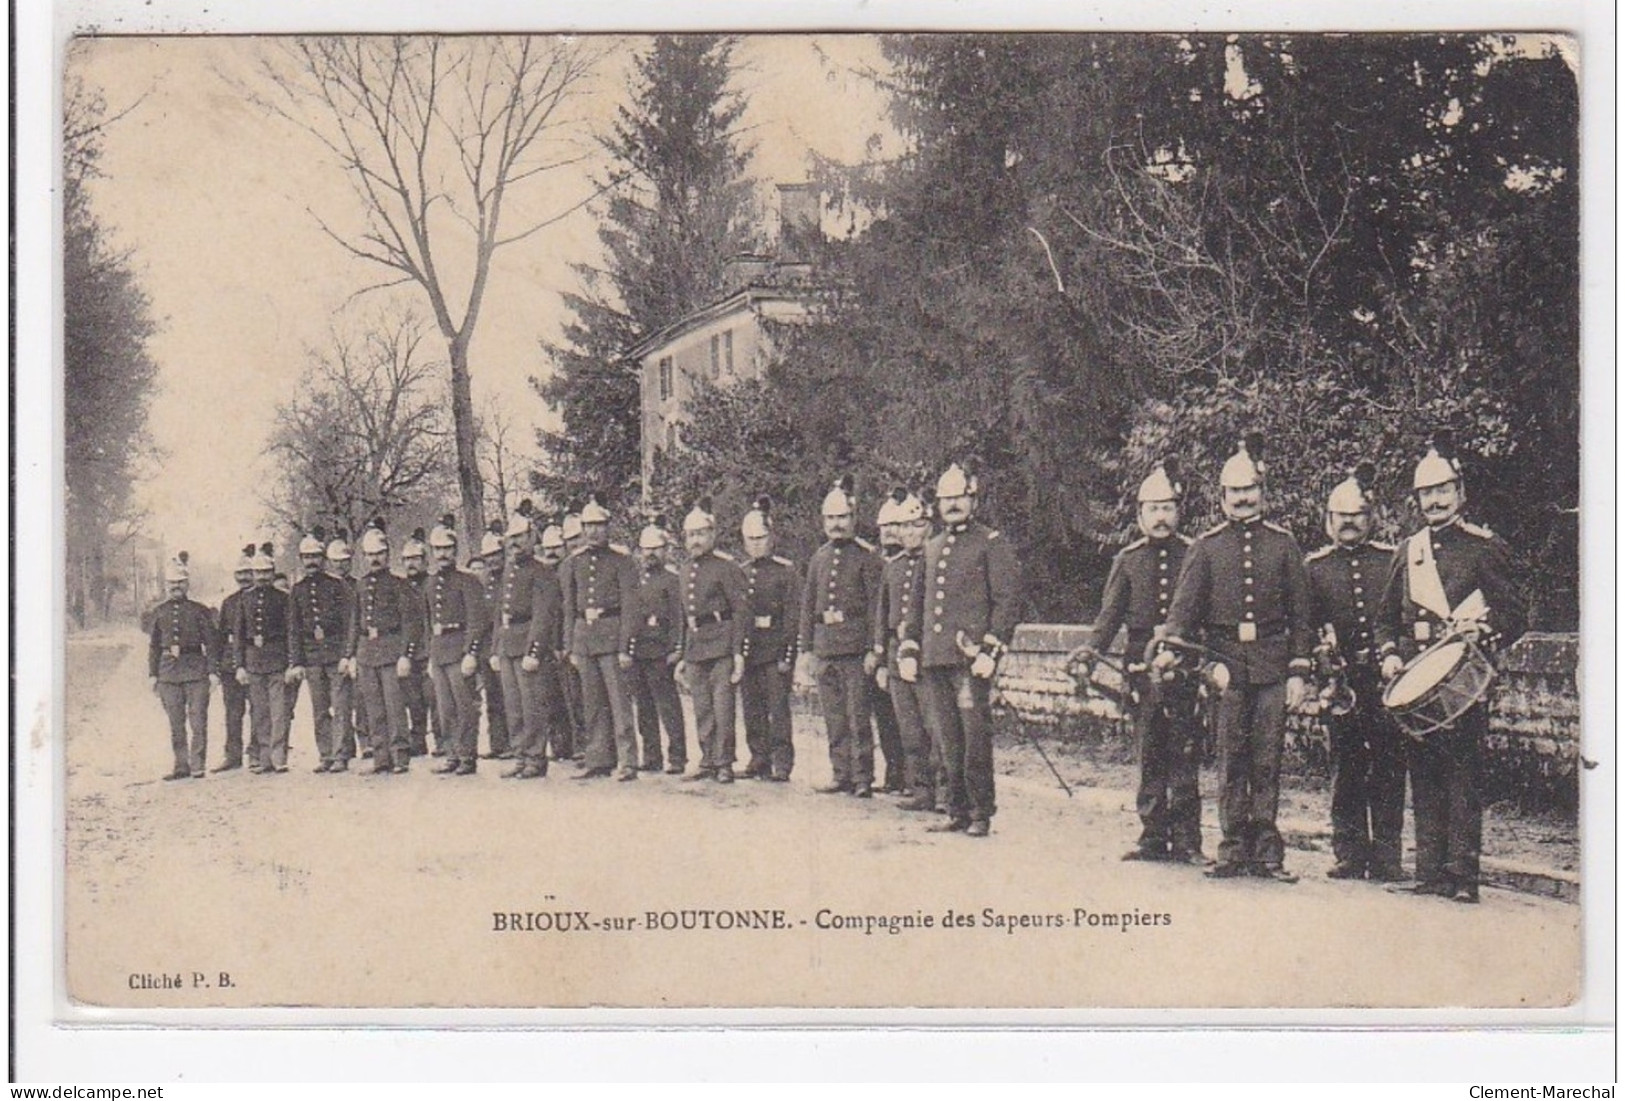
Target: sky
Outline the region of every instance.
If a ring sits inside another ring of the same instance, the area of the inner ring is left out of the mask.
[[[341,231],[358,226],[361,208],[332,157],[307,133],[254,104],[269,88],[258,60],[273,43],[252,37],[83,38],[69,55],[68,70],[103,91],[111,113],[131,109],[107,131],[101,178],[91,192],[95,210],[130,254],[160,327],[149,348],[160,368],[159,390],[150,407],[150,428],[164,459],[137,491],[150,516],[146,529],[169,553],[186,548],[197,562],[225,566],[249,540],[269,538],[290,546],[292,533],[267,529],[260,494],[274,472],[262,455],[278,404],[294,393],[310,349],[324,346],[335,326],[356,325],[393,300],[418,306],[427,321],[427,301],[417,289],[354,295],[379,280],[380,270],[350,256],[321,232],[318,217]],[[895,146],[883,95],[861,74],[882,64],[877,42],[868,36],[775,36],[747,37],[736,54],[748,107],[742,123],[757,151],[751,167],[767,203],[774,183],[805,180],[810,154],[856,163],[874,134]],[[557,336],[567,315],[560,295],[578,287],[570,266],[597,256],[594,218],[586,208],[498,254],[471,352],[475,405],[500,401],[527,444],[548,413],[527,379],[545,368],[537,342]],[[565,211],[590,193],[589,164],[542,176],[513,197],[503,219],[515,227]],[[593,120],[608,118],[625,99],[628,58],[646,39],[616,39],[587,100]]]

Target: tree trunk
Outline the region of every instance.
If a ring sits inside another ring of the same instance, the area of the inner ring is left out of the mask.
[[[476,430],[466,343],[454,339],[450,344],[452,409],[465,547],[477,548],[485,525],[483,505],[483,485],[478,466],[476,447]]]

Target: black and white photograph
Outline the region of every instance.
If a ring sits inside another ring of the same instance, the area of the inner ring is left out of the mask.
[[[1573,1012],[1589,988],[1586,799],[1614,771],[1612,731],[1581,726],[1582,571],[1581,41],[1564,31],[1308,31],[178,35],[98,28],[66,44],[60,90],[60,725],[34,750],[59,779],[59,996],[66,1009],[133,1021],[167,1010],[1294,1010],[1304,1019],[1347,1010]]]

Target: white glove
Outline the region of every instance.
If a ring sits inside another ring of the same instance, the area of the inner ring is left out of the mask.
[[[744,675],[745,667],[744,659],[742,655],[737,654],[733,656],[732,665],[729,681],[731,685],[738,685],[742,680]]]
[[[235,680],[239,685],[246,686],[249,684],[249,675],[245,667],[238,667],[235,673]]]
[[[1305,679],[1300,676],[1290,676],[1286,682],[1286,707],[1288,711],[1296,711],[1300,709],[1304,701],[1306,690]]]
[[[292,685],[299,683],[304,677],[304,667],[292,666],[285,673],[285,683]]]
[[[473,654],[465,654],[460,664],[460,671],[463,677],[467,678],[474,676],[477,670],[477,660]]]
[[[209,676],[210,683],[212,688],[218,688],[221,682],[219,675],[212,672]],[[150,678],[153,682],[153,687],[156,691],[156,678]]]
[[[887,691],[889,684],[889,670],[884,666],[880,666],[875,673],[875,678],[877,685],[882,691]]]
[[[494,672],[500,672],[501,667],[500,663],[500,659],[498,655],[493,653],[489,656],[488,663],[490,669]]]
[[[538,658],[530,654],[526,654],[521,661],[521,667],[524,672],[530,673],[534,673],[538,671],[540,667],[540,663]]]
[[[397,678],[404,679],[410,677],[412,670],[412,664],[411,659],[403,655],[396,661],[396,672]]]
[[[863,662],[864,673],[868,676],[874,676],[879,668],[879,658],[872,650],[864,655]]]
[[[1177,653],[1168,649],[1163,649],[1158,652],[1152,661],[1151,668],[1158,673],[1164,673],[1178,665],[1179,657]]]
[[[993,656],[984,651],[978,653],[971,663],[971,674],[980,679],[992,679],[996,668],[996,662]]]
[[[619,668],[623,670],[630,670],[633,665],[633,656],[624,652],[617,655],[617,663]]]
[[[917,657],[911,655],[898,658],[898,674],[902,680],[908,683],[916,683],[918,678],[918,661]]]
[[[1381,673],[1385,680],[1391,680],[1398,676],[1404,665],[1403,660],[1396,654],[1390,654],[1382,660]]]

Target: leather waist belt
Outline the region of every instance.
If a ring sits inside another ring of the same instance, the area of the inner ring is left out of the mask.
[[[688,617],[689,629],[694,630],[702,627],[731,621],[733,613],[725,611],[711,612],[696,616],[692,615]]]
[[[197,655],[203,653],[203,647],[199,644],[193,645],[167,646],[166,651],[170,656],[177,657],[185,655]]]
[[[393,628],[386,628],[370,627],[366,629],[366,637],[373,640],[395,636],[401,633],[401,629],[397,627]]]
[[[435,624],[433,631],[434,635],[439,635],[464,629],[464,625],[460,623],[448,623],[444,624]]]
[[[619,616],[620,612],[620,607],[594,608],[590,607],[582,610],[577,619],[592,623],[601,619]]]
[[[1245,642],[1272,639],[1287,633],[1287,625],[1283,620],[1269,623],[1209,624],[1205,628],[1207,632],[1231,640]]]
[[[531,616],[515,617],[504,614],[502,617],[502,624],[504,627],[511,626],[518,626],[529,623],[532,617]]]

